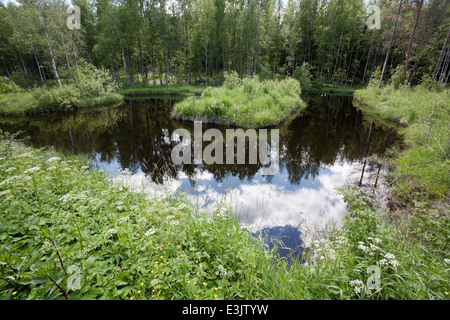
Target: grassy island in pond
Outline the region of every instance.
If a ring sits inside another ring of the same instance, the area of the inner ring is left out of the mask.
[[[303,109],[306,105],[300,98],[301,89],[298,81],[291,78],[278,81],[259,81],[258,77],[240,79],[235,72],[226,76],[223,86],[215,88],[210,86],[204,90],[200,98],[190,97],[175,105],[172,116],[177,119],[188,120],[192,121],[198,119],[205,122],[240,126],[247,127],[264,127],[278,124],[287,118],[290,114],[299,109]]]

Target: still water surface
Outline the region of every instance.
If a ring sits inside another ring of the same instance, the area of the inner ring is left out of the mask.
[[[318,228],[331,223],[339,224],[346,206],[335,188],[359,181],[363,159],[365,155],[370,123],[358,109],[354,108],[351,96],[304,94],[303,98],[309,106],[299,115],[276,127],[279,131],[279,172],[273,176],[262,176],[261,165],[174,165],[171,160],[171,151],[176,143],[171,140],[171,133],[179,127],[193,131],[193,124],[174,121],[170,117],[171,108],[177,100],[164,98],[151,98],[128,100],[120,106],[92,111],[81,111],[68,115],[49,115],[30,117],[1,119],[0,128],[11,131],[23,130],[22,136],[29,136],[31,144],[38,147],[51,146],[66,152],[90,154],[92,158],[91,167],[104,170],[111,178],[124,177],[119,172],[127,168],[132,174],[125,179],[136,186],[144,186],[147,191],[164,194],[185,191],[189,201],[201,211],[211,212],[218,206],[231,207],[238,216],[241,224],[254,232],[261,230],[271,238],[279,238],[287,248],[298,248],[301,243],[299,238],[302,228]],[[387,132],[385,128],[374,126],[369,153],[382,153]],[[225,138],[225,127],[219,127]],[[396,138],[390,138],[389,143],[395,143]]]

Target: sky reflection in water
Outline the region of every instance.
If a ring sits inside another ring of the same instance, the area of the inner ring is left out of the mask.
[[[191,165],[177,166],[172,163],[170,155],[175,143],[170,140],[170,135],[176,128],[184,128],[193,131],[193,124],[176,122],[170,119],[170,110],[175,101],[168,99],[147,99],[129,100],[119,107],[61,116],[55,115],[0,121],[0,128],[14,132],[20,129],[25,130],[24,134],[30,136],[32,144],[39,147],[49,145],[69,152],[91,154],[93,158],[92,166],[103,170],[113,177],[124,177],[117,172],[126,168],[134,174],[126,177],[127,181],[138,187],[145,185],[147,191],[155,193],[185,191],[189,201],[203,211],[212,212],[218,204],[230,206],[239,217],[241,224],[254,232],[262,230],[271,235],[280,234],[285,237],[284,242],[298,246],[299,227],[322,226],[330,222],[339,223],[345,208],[342,198],[334,189],[349,181],[353,183],[359,180],[361,165],[365,152],[370,123],[352,104],[352,96],[303,95],[309,106],[299,116],[280,125],[279,172],[273,176],[261,176],[261,165]],[[386,132],[383,128],[375,127],[371,142],[370,153],[380,153],[383,149]],[[225,136],[225,127],[219,127]]]

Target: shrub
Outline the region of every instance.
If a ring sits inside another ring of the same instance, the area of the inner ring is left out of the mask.
[[[401,82],[403,78],[403,74],[404,68],[402,65],[398,65],[394,71],[390,79],[391,85],[396,89],[397,89],[401,86]]]
[[[56,87],[50,89],[42,88],[35,89],[33,92],[33,96],[36,102],[36,108],[32,112],[62,111],[74,108],[76,104],[81,96],[80,92],[73,85],[67,85],[62,88]]]
[[[20,87],[18,86],[12,81],[6,77],[0,77],[0,94],[13,93],[17,93],[21,91]]]
[[[112,79],[111,75],[107,70],[98,69],[91,64],[82,60],[79,64],[79,68],[80,72],[75,72],[75,83],[76,87],[81,93],[84,98],[100,96],[106,93],[110,93],[118,90],[118,86],[116,82]]]

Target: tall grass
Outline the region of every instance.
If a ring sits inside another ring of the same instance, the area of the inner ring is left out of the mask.
[[[199,117],[204,118],[209,122],[247,127],[263,127],[277,124],[284,120],[295,110],[303,108],[306,106],[300,97],[301,90],[298,81],[292,78],[279,81],[259,81],[258,77],[240,79],[235,72],[230,75],[225,75],[225,81],[223,86],[215,88],[211,87],[206,88],[199,99],[190,97],[175,105],[172,114],[175,118],[180,118],[189,120],[193,120]]]
[[[448,198],[450,187],[450,131],[448,127],[450,120],[450,90],[430,91],[423,87],[393,89],[390,85],[381,89],[370,87],[364,90],[358,90],[355,94],[355,98],[363,103],[368,105],[378,114],[387,119],[398,121],[403,126],[398,130],[404,134],[407,147],[399,156],[395,164],[395,169],[393,179],[396,184],[396,191],[405,199],[413,199],[417,195],[428,198]]]

